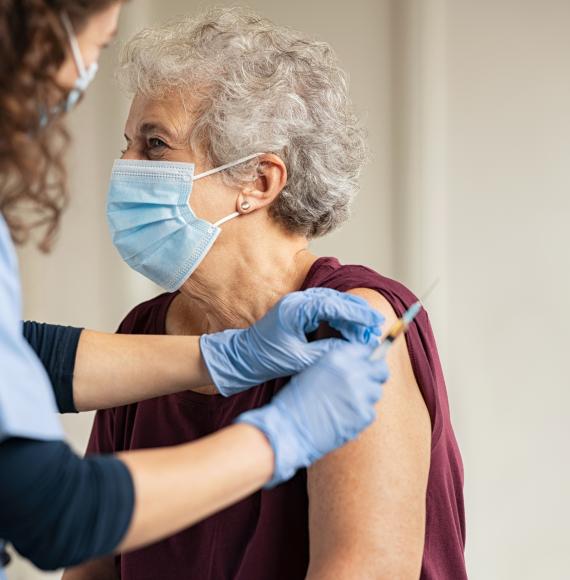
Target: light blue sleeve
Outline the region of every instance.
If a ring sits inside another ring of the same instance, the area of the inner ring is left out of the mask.
[[[9,437],[21,437],[45,440],[63,439],[63,434],[51,385],[42,364],[23,337],[20,286],[16,253],[5,221],[0,214],[0,442]]]

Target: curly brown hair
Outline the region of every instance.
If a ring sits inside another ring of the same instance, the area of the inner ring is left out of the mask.
[[[65,60],[68,40],[59,15],[65,10],[77,32],[81,32],[91,16],[122,0],[1,0],[0,9],[0,210],[16,243],[23,243],[28,240],[32,230],[38,227],[42,228],[43,234],[38,247],[49,252],[58,229],[61,215],[67,204],[66,174],[63,156],[70,139],[59,117],[50,118],[47,124],[41,122],[43,103],[55,102],[64,97],[64,92],[55,81],[56,75]]]

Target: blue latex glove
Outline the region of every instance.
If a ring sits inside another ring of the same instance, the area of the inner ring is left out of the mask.
[[[305,334],[316,330],[321,322],[327,322],[348,340],[367,344],[373,342],[380,333],[380,326],[384,319],[361,298],[326,288],[313,288],[305,291],[292,293],[284,297],[259,321],[247,329],[232,330],[201,336],[200,341],[202,355],[213,381],[221,394],[229,396],[275,378],[293,375],[310,366],[344,340],[332,338],[309,343]]]
[[[275,467],[273,477],[266,487],[272,487],[292,477],[297,469],[308,466],[329,452],[343,445],[372,423],[376,415],[374,405],[380,399],[382,392],[381,384],[388,379],[388,370],[384,360],[371,360],[370,356],[373,351],[373,346],[346,343],[326,355],[317,363],[296,376],[275,396],[269,405],[244,413],[237,418],[236,422],[250,424],[260,429],[267,437],[275,453]]]

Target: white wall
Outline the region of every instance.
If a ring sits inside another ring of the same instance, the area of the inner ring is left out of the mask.
[[[529,1],[455,0],[448,2],[447,15],[447,214],[449,295],[448,308],[448,379],[452,387],[456,424],[466,463],[466,491],[469,519],[468,552],[473,578],[561,579],[570,577],[570,471],[568,461],[570,390],[567,350],[570,318],[570,64],[570,3],[566,0]]]
[[[471,579],[567,579],[569,567],[570,473],[567,459],[569,391],[563,349],[568,343],[570,281],[568,232],[570,171],[570,1],[564,0],[386,0],[254,2],[248,4],[273,20],[304,30],[332,43],[351,77],[353,98],[369,129],[373,161],[362,178],[362,191],[352,222],[341,231],[315,244],[317,252],[371,265],[383,273],[398,277],[420,292],[438,274],[443,280],[428,304],[443,356],[455,427],[465,462],[468,535],[467,555]],[[73,200],[56,253],[46,259],[29,250],[21,253],[27,317],[112,330],[132,305],[156,290],[120,262],[108,240],[104,217],[104,197],[111,164],[122,145],[122,131],[128,105],[111,82],[113,49],[105,57],[96,84],[71,121],[76,144],[70,159]],[[121,40],[144,24],[194,10],[197,5],[183,0],[137,0],[128,4],[122,17]],[[68,432],[77,449],[83,449],[92,418],[66,418]],[[37,578],[30,568],[19,563],[10,571],[11,580]]]
[[[442,272],[443,280],[430,308],[443,356],[454,423],[466,466],[467,560],[471,579],[567,579],[570,562],[570,470],[568,464],[570,385],[565,363],[570,317],[570,236],[567,223],[570,216],[570,3],[566,0],[428,0],[393,1],[394,72],[395,174],[393,193],[405,238],[394,237],[397,272],[415,286],[423,274]]]

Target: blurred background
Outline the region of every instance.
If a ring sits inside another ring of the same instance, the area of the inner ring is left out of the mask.
[[[317,254],[338,256],[344,262],[366,264],[420,292],[439,275],[441,284],[428,303],[446,374],[453,421],[465,463],[467,526],[467,559],[470,578],[481,580],[568,579],[570,572],[570,466],[568,461],[570,390],[568,365],[570,298],[570,0],[320,0],[250,1],[246,4],[276,22],[300,29],[332,44],[350,76],[353,99],[369,131],[373,159],[364,174],[352,221],[342,230],[313,244]],[[29,247],[20,253],[27,318],[113,331],[131,306],[156,294],[158,290],[124,265],[112,247],[106,228],[104,202],[111,166],[123,145],[122,133],[129,103],[112,78],[119,45],[139,28],[210,5],[189,0],[132,0],[124,9],[117,43],[103,56],[97,81],[69,122],[75,143],[69,157],[73,198],[56,251],[46,258]],[[64,417],[65,427],[75,448],[83,452],[93,416]],[[60,577],[59,573],[44,576],[19,560],[8,572],[10,580]]]

